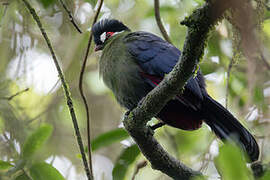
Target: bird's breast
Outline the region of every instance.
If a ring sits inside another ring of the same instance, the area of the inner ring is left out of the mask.
[[[144,80],[141,75],[141,70],[136,61],[128,52],[123,46],[116,45],[112,45],[107,47],[103,50],[103,54],[100,60],[100,74],[103,79],[104,83],[111,89],[120,105],[121,105],[129,109],[136,107],[138,103],[152,88]]]

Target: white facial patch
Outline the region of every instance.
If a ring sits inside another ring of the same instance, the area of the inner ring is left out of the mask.
[[[104,44],[104,42],[106,38],[106,32],[104,32],[104,33],[100,35],[100,39]]]
[[[104,33],[100,35],[100,40],[104,43],[106,39],[106,32],[104,32]],[[119,32],[115,32],[110,36],[113,36],[120,33],[124,32],[125,31],[121,31]]]

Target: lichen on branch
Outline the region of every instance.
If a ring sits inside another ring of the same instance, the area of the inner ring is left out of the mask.
[[[195,176],[201,175],[201,172],[193,170],[182,163],[167,153],[154,137],[153,132],[146,124],[164,107],[166,103],[182,90],[187,81],[194,73],[203,54],[207,39],[208,34],[214,25],[222,18],[224,13],[227,9],[241,5],[241,1],[236,3],[232,0],[221,0],[217,1],[208,1],[201,7],[196,10],[180,24],[188,26],[188,30],[183,49],[182,54],[178,62],[175,66],[171,73],[164,77],[164,80],[146,96],[142,102],[134,109],[127,113],[124,119],[124,125],[126,129],[135,141],[144,155],[150,162],[153,168],[161,171],[174,179],[189,179]]]

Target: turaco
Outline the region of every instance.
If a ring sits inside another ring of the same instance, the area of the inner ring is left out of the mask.
[[[92,28],[94,39],[96,46],[95,51],[102,50],[102,55],[99,62],[100,73],[106,85],[111,89],[120,105],[130,110],[137,106],[141,99],[145,97],[148,93],[162,81],[163,77],[171,71],[179,59],[181,54],[180,50],[152,33],[141,31],[132,32],[129,28],[119,21],[114,19],[105,19],[96,23]],[[196,77],[191,77],[185,86],[184,91],[168,102],[162,110],[158,113],[156,117],[168,125],[185,130],[195,130],[201,127],[203,121],[206,123],[220,139],[225,140],[231,139],[232,135],[237,138],[233,138],[247,153],[251,161],[257,161],[259,154],[259,148],[254,138],[247,129],[242,126],[239,122],[229,111],[216,101],[210,97],[206,90],[204,78],[200,71],[198,71]],[[103,39],[101,35],[105,35]]]

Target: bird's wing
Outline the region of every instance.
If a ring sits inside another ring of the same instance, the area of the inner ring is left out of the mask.
[[[127,35],[124,39],[126,46],[128,51],[138,63],[142,70],[143,76],[148,79],[148,81],[152,86],[156,86],[163,78],[167,74],[171,71],[177,62],[181,54],[180,50],[175,47],[154,34],[149,33],[140,31],[134,32]],[[189,104],[196,100],[202,100],[203,98],[202,92],[198,82],[200,80],[196,77],[191,77],[188,81],[185,87],[185,91],[187,94],[192,96],[192,98],[186,98],[182,97],[182,101],[193,101],[189,103]]]
[[[137,59],[139,64],[143,69],[146,72],[151,75],[157,75],[161,77],[165,76],[164,75],[169,73],[177,62],[179,57],[181,53],[177,48],[170,44],[165,41],[159,37],[153,34],[145,32],[142,32],[138,31],[140,32],[135,32],[128,34],[125,38],[125,40],[129,53]]]

